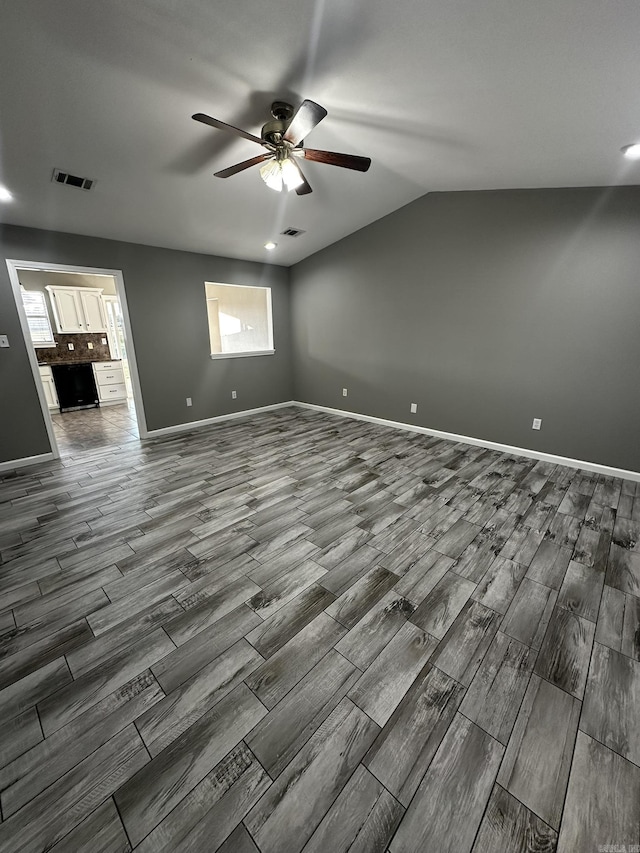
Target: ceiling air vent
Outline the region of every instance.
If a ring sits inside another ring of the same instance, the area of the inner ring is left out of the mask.
[[[292,227],[288,227],[280,234],[291,237],[297,237],[307,232],[303,231],[305,230],[297,229]]]
[[[88,191],[94,186],[95,182],[94,180],[73,175],[58,169],[53,169],[52,181],[57,183],[64,184]]]

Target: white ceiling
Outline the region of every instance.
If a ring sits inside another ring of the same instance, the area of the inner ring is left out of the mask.
[[[640,4],[635,0],[375,0],[229,0],[22,0],[4,4],[0,29],[0,179],[16,196],[0,213],[12,223],[106,237],[289,265],[430,191],[499,188],[640,184],[640,164],[623,160],[619,147],[640,139]],[[370,156],[374,163],[366,175],[310,162],[304,166],[313,195],[277,194],[262,184],[257,167],[223,181],[212,172],[262,152],[257,145],[194,122],[190,116],[199,110],[258,134],[274,98],[319,101],[330,113],[306,141],[312,147]],[[89,193],[49,182],[54,166],[98,181]],[[288,225],[308,232],[295,239],[277,236]],[[280,244],[271,256],[261,247],[270,238]]]
[[[34,287],[41,290],[48,285],[54,285],[72,287],[100,288],[105,295],[117,295],[117,291],[114,277],[109,275],[97,275],[77,273],[63,273],[55,271],[46,272],[32,269],[18,269],[18,276],[20,284],[27,289]]]

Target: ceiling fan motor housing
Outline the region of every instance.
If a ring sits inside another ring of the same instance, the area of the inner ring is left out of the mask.
[[[282,101],[273,101],[271,108],[272,120],[268,122],[263,126],[261,135],[264,140],[274,144],[279,142],[286,131],[294,112],[292,104]]]
[[[269,143],[276,144],[280,141],[288,126],[288,122],[279,119],[275,119],[268,122],[263,126],[261,134],[263,139]]]

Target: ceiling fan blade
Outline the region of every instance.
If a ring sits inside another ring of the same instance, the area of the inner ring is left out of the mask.
[[[364,157],[339,153],[305,148],[303,151],[305,159],[340,167],[365,172],[368,170],[371,164],[371,159]]]
[[[193,119],[213,127],[231,132],[246,139],[257,143],[266,147],[270,147],[260,138],[241,129],[201,113],[197,113],[192,116]]]
[[[284,135],[284,140],[295,146],[307,136],[319,123],[327,115],[327,111],[321,106],[314,102],[305,99],[292,118]]]
[[[269,153],[265,153],[222,170],[214,173],[214,176],[220,178],[227,178],[273,157],[273,154]]]
[[[295,189],[297,195],[304,195],[309,194],[313,191],[299,165],[295,160],[291,160],[294,164],[298,170],[304,182]]]

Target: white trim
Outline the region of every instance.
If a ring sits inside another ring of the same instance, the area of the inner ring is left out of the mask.
[[[365,421],[389,427],[419,433],[511,454],[585,470],[592,472],[640,482],[640,472],[617,468],[534,450],[512,446],[491,441],[447,432],[411,424],[384,419],[373,416],[342,410],[320,405],[294,401],[291,405],[332,414],[353,419]]]
[[[23,338],[37,393],[50,446],[51,454],[50,458],[58,459],[60,455],[55,436],[51,416],[44,392],[35,350],[33,344],[20,289],[18,274],[19,264],[7,258],[6,262],[14,300],[18,315]],[[19,466],[22,460],[12,460],[8,465],[8,469]],[[41,460],[42,455],[24,458],[27,460]],[[27,461],[22,464],[32,464]]]
[[[266,294],[267,334],[268,338],[266,350],[251,352],[232,354],[211,354],[211,358],[225,357],[261,355],[271,355],[275,353],[273,319],[272,296],[272,287],[264,285],[245,285],[231,284],[220,282],[211,282],[205,280],[205,301],[215,300],[219,297],[207,297],[207,285],[226,287],[232,287],[256,290],[264,290]]]
[[[38,464],[58,458],[54,456],[53,452],[49,452],[43,454],[0,462],[0,472],[8,471],[24,467],[30,465]]]
[[[210,358],[214,360],[223,359],[244,357],[263,356],[275,355],[275,349],[267,349],[269,350],[222,353],[214,353],[210,354]]]
[[[187,422],[171,426],[148,431],[146,438],[154,438],[184,432],[189,432],[216,423],[239,418],[292,406],[299,405],[294,401],[287,401],[281,403],[273,404],[246,410],[226,414],[197,421]]]
[[[97,268],[26,260],[6,259],[7,266],[26,348],[42,410],[53,458],[60,457],[49,409],[45,399],[34,349],[20,293],[18,270],[23,269],[46,272],[55,272],[110,276],[115,280],[116,291],[119,299],[123,317],[125,342],[133,391],[134,403],[140,438],[146,437],[147,433],[146,421],[138,372],[122,270]]]
[[[122,270],[114,270],[111,274],[115,277],[116,289],[123,318],[126,358],[128,363],[139,435],[141,439],[145,438],[148,432],[143,402],[133,338]]]
[[[614,477],[640,482],[640,472],[633,471],[509,445],[396,421],[315,404],[292,400],[190,422],[147,431],[144,437],[148,439],[197,430],[208,425],[293,406],[412,432],[424,434],[448,440],[482,447],[513,455],[539,460]],[[58,457],[51,452],[34,456],[0,462],[0,472],[52,460]]]

